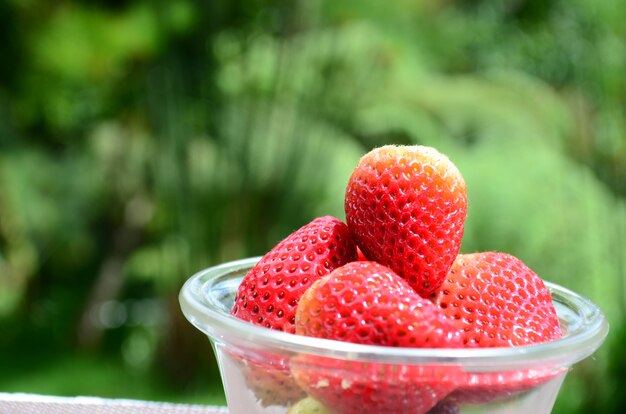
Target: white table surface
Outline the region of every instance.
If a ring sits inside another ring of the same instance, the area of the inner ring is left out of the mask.
[[[0,414],[133,414],[228,414],[228,410],[222,407],[150,402],[144,401],[117,399],[106,399],[94,397],[58,397],[16,393],[0,393]]]

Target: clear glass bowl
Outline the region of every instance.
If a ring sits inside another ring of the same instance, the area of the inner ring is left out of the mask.
[[[205,269],[191,277],[182,288],[180,295],[182,311],[190,322],[209,337],[218,361],[230,414],[273,413],[392,414],[447,413],[550,413],[565,375],[573,365],[591,355],[603,342],[608,332],[608,324],[600,309],[584,297],[557,285],[548,283],[564,334],[562,339],[538,345],[513,348],[439,349],[396,348],[357,344],[300,336],[258,327],[231,316],[230,312],[240,280],[260,258],[248,258]],[[310,399],[324,404],[326,411],[319,410]]]

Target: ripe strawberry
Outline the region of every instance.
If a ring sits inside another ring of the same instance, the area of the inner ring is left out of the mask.
[[[298,383],[307,393],[325,406],[334,414],[425,414],[455,388],[460,369],[447,366],[427,366],[388,364],[337,359],[328,357],[318,357],[306,354],[302,354],[293,358],[290,363],[293,375]]]
[[[541,386],[553,379],[560,381],[557,377],[565,375],[567,370],[560,367],[545,367],[537,369],[527,369],[514,371],[496,372],[468,373],[466,378],[462,382],[451,394],[446,397],[446,402],[461,404],[483,404],[503,400],[514,397],[519,394]]]
[[[390,269],[378,263],[365,261],[356,261],[347,264],[315,282],[301,298],[296,314],[296,334],[363,344],[371,344],[398,347],[458,347],[462,344],[453,324],[439,313],[437,307],[417,294],[407,283]],[[302,388],[336,414],[401,413],[424,414],[457,386],[455,380],[460,373],[457,367],[447,367],[385,364],[317,357],[310,355],[302,355],[291,360],[292,373]]]
[[[313,282],[336,268],[356,259],[356,247],[347,225],[330,215],[316,219],[285,238],[269,252],[246,274],[239,287],[231,313],[235,316],[254,324],[291,333],[295,332],[295,313],[298,302],[303,293]]]
[[[345,209],[347,222],[365,256],[389,267],[406,280],[421,296],[427,296],[439,287],[458,253],[463,234],[467,208],[466,185],[459,171],[447,157],[430,147],[416,146],[385,146],[375,149],[362,157],[349,179],[345,199]]]
[[[428,300],[420,296],[401,278],[390,269],[376,262],[362,261],[355,261],[341,267],[313,283],[301,298],[296,313],[296,334],[363,344],[372,344],[399,347],[423,347],[436,348],[460,346],[460,339],[452,321],[446,319],[439,309]]]
[[[431,296],[433,300],[462,332],[464,344],[470,347],[510,347],[540,343],[558,339],[562,336],[558,317],[554,308],[550,293],[539,276],[518,259],[508,254],[492,252],[458,255],[439,292]],[[561,374],[562,370],[549,367],[514,371],[478,373],[469,373],[465,381],[448,399],[457,402],[481,403],[510,397],[533,388]]]
[[[463,332],[463,339],[466,346],[489,347],[507,347],[542,343],[560,338],[562,334],[550,293],[539,276],[518,259],[506,253],[486,252],[458,256],[440,289],[433,297],[433,301]]]

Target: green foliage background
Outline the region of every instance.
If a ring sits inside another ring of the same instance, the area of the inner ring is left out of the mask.
[[[622,412],[626,403],[621,384],[626,372],[626,323],[626,39],[626,3],[621,0],[490,0],[302,1],[148,0],[81,1],[3,0],[0,4],[0,288],[0,391],[119,397],[223,404],[221,385],[208,342],[181,317],[176,296],[183,281],[199,269],[228,260],[262,254],[285,235],[319,215],[331,214],[343,218],[343,192],[349,175],[361,154],[386,143],[432,145],[449,155],[466,177],[470,207],[462,251],[499,250],[517,255],[546,279],[560,283],[597,301],[608,316],[612,329],[604,348],[569,374],[555,408],[555,413]]]

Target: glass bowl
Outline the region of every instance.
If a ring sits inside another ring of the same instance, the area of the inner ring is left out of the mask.
[[[537,345],[512,348],[438,349],[397,348],[357,344],[300,336],[255,326],[229,315],[240,280],[260,258],[256,257],[230,262],[203,270],[191,277],[184,285],[179,296],[182,310],[190,322],[209,337],[218,362],[230,414],[286,414],[326,413],[339,414],[508,413],[550,413],[563,380],[573,365],[591,355],[603,342],[608,332],[608,325],[602,311],[589,300],[560,286],[547,282],[565,335],[559,340]]]

